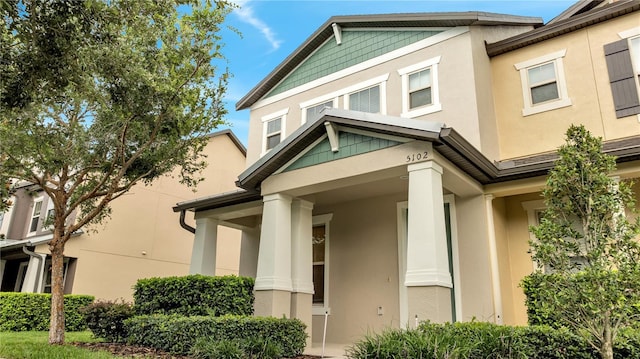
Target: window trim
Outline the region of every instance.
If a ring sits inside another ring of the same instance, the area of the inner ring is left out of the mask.
[[[286,117],[290,108],[288,108],[281,110],[262,117],[261,119],[262,127],[262,134],[261,157],[271,150],[267,148],[267,135],[268,123],[279,118],[281,119],[280,136],[280,143],[284,140],[285,136],[286,124]]]
[[[31,209],[30,214],[28,218],[27,225],[27,237],[35,235],[39,230],[41,226],[40,223],[42,215],[43,210],[45,210],[44,205],[44,196],[40,196],[34,198],[31,203]],[[34,215],[35,208],[37,203],[41,203],[40,207],[40,211],[38,214],[36,227],[34,231],[31,231],[32,224],[34,219],[37,219]]]
[[[330,94],[315,98],[311,100],[300,103],[301,115],[301,124],[305,124],[307,121],[307,110],[310,108],[326,103],[331,101],[333,108],[337,108],[339,96],[334,94]]]
[[[443,110],[442,108],[439,95],[438,72],[438,66],[442,56],[438,56],[406,67],[396,70],[401,77],[402,89],[402,112],[399,116],[406,118],[412,118],[429,114]],[[432,103],[428,105],[422,106],[415,109],[409,109],[409,75],[428,69],[431,69],[431,85]]]
[[[522,115],[526,116],[570,106],[573,104],[568,95],[563,63],[563,59],[566,54],[566,48],[552,53],[515,64],[514,67],[520,74],[523,99],[523,106]],[[556,81],[559,99],[546,101],[539,104],[533,104],[531,100],[531,87],[528,78],[528,69],[546,64],[553,63],[556,74]]]
[[[316,304],[312,304],[312,316],[318,316],[327,314],[331,315],[331,309],[329,303],[329,278],[330,268],[330,223],[333,216],[333,212],[328,214],[318,215],[312,217],[312,226],[315,227],[324,224],[325,228],[325,247],[324,270],[324,301],[322,305]]]
[[[349,110],[349,97],[350,95],[379,85],[380,89],[380,110],[379,114],[383,115],[387,115],[387,94],[386,87],[387,81],[389,77],[389,73],[382,75],[360,83],[347,87],[339,91],[340,94],[343,98],[343,106],[345,110]]]

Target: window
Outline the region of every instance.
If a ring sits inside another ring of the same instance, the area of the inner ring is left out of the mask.
[[[516,64],[515,68],[520,72],[524,103],[523,116],[525,116],[569,106],[571,103],[566,87],[562,60],[566,53],[566,49],[540,57]]]
[[[304,117],[303,122],[310,121],[312,121],[320,117],[321,111],[326,108],[330,108],[334,107],[334,102],[335,101],[331,100],[311,107],[306,108],[305,115],[305,119]]]
[[[635,75],[640,79],[640,36],[637,37],[629,39],[631,59]]]
[[[28,235],[31,235],[38,231],[38,224],[40,219],[41,211],[42,211],[43,197],[39,197],[39,198],[34,199],[32,213],[30,218]]]
[[[313,245],[312,243],[313,279],[314,293],[312,297],[313,306],[312,311],[313,315],[324,315],[326,312],[330,312],[329,303],[329,235],[329,223],[332,217],[332,213],[313,217],[312,237]]]
[[[47,256],[45,263],[45,268],[43,288],[43,293],[51,293],[52,287],[52,261],[50,256]],[[70,258],[66,257],[63,260],[63,287],[65,286],[66,278],[69,266]]]
[[[441,57],[436,57],[398,70],[398,74],[401,76],[403,92],[402,95],[402,101],[403,111],[400,116],[410,118],[420,116],[439,111],[441,110],[441,105],[439,99],[437,69]]]
[[[55,216],[55,211],[54,207],[53,200],[49,198],[47,204],[47,208],[44,219],[44,222],[42,230],[51,230],[53,225],[53,220]]]
[[[276,146],[284,139],[286,116],[288,109],[285,109],[262,118],[263,126],[263,138],[262,155],[263,155]]]
[[[349,110],[373,113],[380,113],[380,85],[372,87],[348,95],[349,101]]]

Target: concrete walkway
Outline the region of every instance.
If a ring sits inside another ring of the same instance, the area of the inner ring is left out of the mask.
[[[346,359],[345,350],[348,345],[344,344],[327,343],[324,350],[324,358],[341,359]],[[307,348],[303,353],[307,355],[311,355],[322,356],[323,351],[322,343],[313,343],[311,348]]]

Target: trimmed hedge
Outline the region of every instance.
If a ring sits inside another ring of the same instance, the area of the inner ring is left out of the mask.
[[[302,353],[305,347],[305,341],[307,336],[305,332],[306,325],[299,320],[293,319],[265,317],[231,316],[214,317],[210,316],[197,316],[187,317],[176,315],[146,315],[133,317],[124,322],[129,335],[128,342],[132,344],[155,348],[176,354],[186,355],[190,352],[198,339],[207,338],[218,341],[223,340],[240,340],[261,338],[267,341],[281,345],[283,357],[294,357]]]
[[[370,335],[347,349],[347,357],[354,359],[418,358],[431,359],[457,358],[462,359],[490,358],[569,359],[600,359],[599,354],[582,338],[572,333],[566,328],[555,329],[548,326],[513,327],[477,322],[442,324],[422,323],[417,330],[391,330],[378,334]],[[628,328],[621,331],[614,344],[614,359],[640,358],[640,332]]]
[[[2,292],[0,295],[0,331],[45,331],[49,329],[50,323],[51,299],[51,294],[31,293]],[[84,317],[80,310],[94,301],[94,297],[87,295],[64,295],[65,327],[65,331],[80,331],[86,329]]]
[[[162,314],[178,314],[186,316],[196,316],[211,315],[215,316],[230,315],[252,315],[254,298],[253,291],[254,279],[246,277],[228,276],[213,277],[201,275],[188,275],[190,276],[140,279],[134,287],[134,308],[137,314],[141,315]]]
[[[133,308],[130,304],[123,302],[100,301],[93,303],[86,307],[80,310],[85,316],[87,326],[95,337],[105,339],[111,342],[126,342],[127,334],[124,324],[125,320],[131,318],[134,314]]]

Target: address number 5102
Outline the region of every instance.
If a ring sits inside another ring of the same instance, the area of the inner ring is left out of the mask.
[[[425,152],[420,152],[407,155],[406,158],[406,162],[408,163],[422,160],[427,159],[427,151],[423,151]]]

